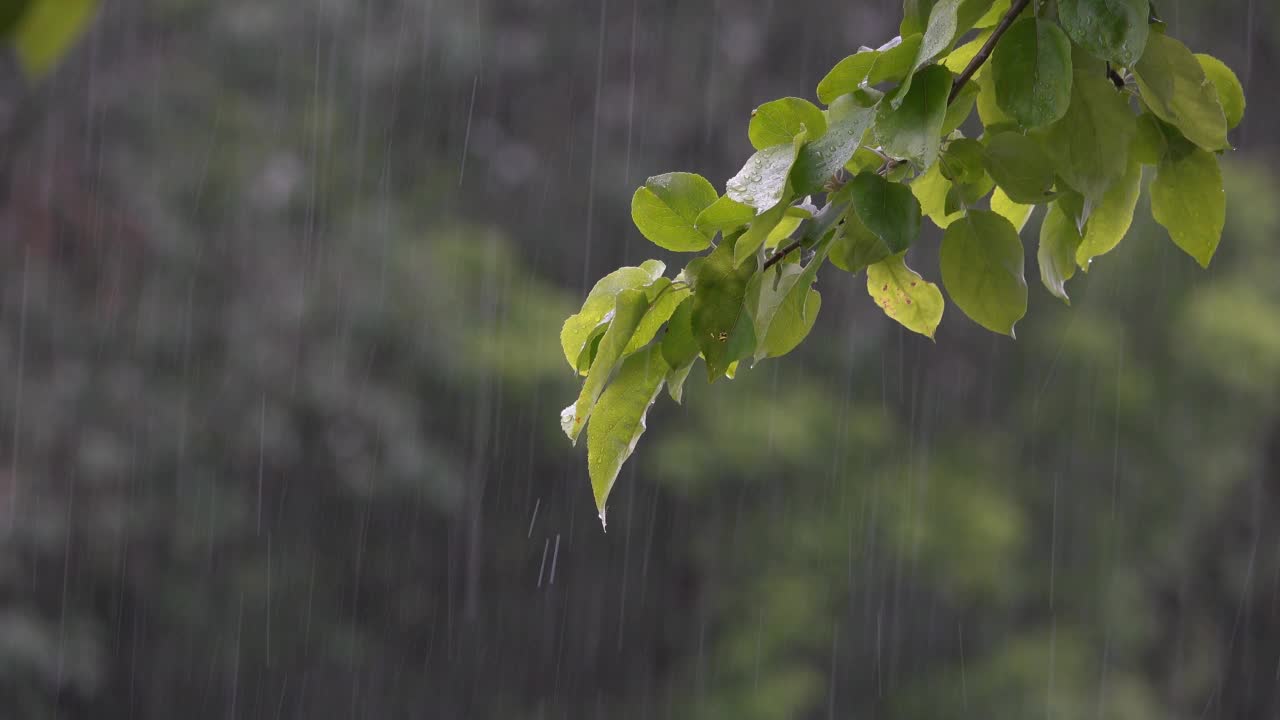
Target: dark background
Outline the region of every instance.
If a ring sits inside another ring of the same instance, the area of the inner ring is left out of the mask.
[[[559,326],[601,273],[655,256],[681,266],[630,227],[629,195],[650,173],[697,171],[721,186],[750,152],[745,129],[751,107],[782,95],[806,96],[840,57],[891,38],[901,11],[895,2],[506,0],[105,0],[88,34],[43,83],[27,84],[10,55],[0,62],[0,707],[3,717],[188,718],[1280,718],[1280,184],[1275,163],[1280,16],[1269,0],[1161,1],[1171,33],[1236,68],[1250,101],[1226,167],[1229,215],[1223,244],[1208,272],[1175,249],[1141,203],[1131,236],[1072,283],[1073,308],[1049,296],[1029,262],[1030,311],[1015,340],[989,335],[949,307],[935,344],[892,325],[865,296],[863,279],[824,269],[819,323],[801,350],[710,387],[695,371],[680,407],[662,397],[612,497],[608,535],[596,523],[582,450],[568,447],[556,417],[577,391],[557,345]],[[929,226],[910,262],[935,281],[937,232]],[[1033,249],[1039,213],[1022,235]]]

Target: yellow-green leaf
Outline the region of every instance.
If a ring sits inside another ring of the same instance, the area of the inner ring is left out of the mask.
[[[1222,61],[1208,54],[1198,53],[1195,56],[1206,76],[1214,85],[1220,104],[1223,109],[1228,129],[1236,127],[1243,118],[1246,102],[1242,86],[1234,72]]]
[[[945,232],[940,252],[940,266],[943,283],[956,305],[969,317],[982,326],[995,332],[1013,336],[1015,323],[1024,316],[1027,308],[1027,288],[1024,276],[1023,247],[1016,231],[1007,219],[991,211],[970,209],[964,217],[951,223]]]
[[[1151,186],[1152,213],[1156,221],[1166,228],[1175,244],[1204,267],[1208,267],[1220,241],[1225,219],[1225,196],[1222,177],[1217,158],[1214,154],[1190,145],[1184,141],[1181,146],[1171,149],[1159,166]]]
[[[1156,116],[1178,128],[1185,137],[1206,150],[1215,151],[1226,148],[1227,120],[1214,83],[1210,81],[1200,63],[1184,44],[1164,34],[1154,33],[1149,39],[1141,59],[1132,69],[1144,101]]]
[[[677,252],[696,252],[709,247],[711,235],[697,229],[696,221],[700,213],[715,202],[718,196],[713,186],[702,176],[690,173],[674,172],[648,178],[644,186],[637,189],[632,199],[631,210],[633,222],[644,237],[660,247]]]
[[[621,468],[632,453],[646,427],[645,422],[647,411],[656,398],[667,375],[671,369],[657,348],[651,348],[626,358],[613,380],[599,399],[598,406],[587,430],[588,467],[595,502],[603,527],[606,521],[606,503]]]
[[[894,254],[867,267],[867,286],[869,294],[888,316],[908,329],[926,336],[932,339],[943,314],[944,302],[941,292],[935,284],[927,282],[917,273],[905,265],[903,254]]]

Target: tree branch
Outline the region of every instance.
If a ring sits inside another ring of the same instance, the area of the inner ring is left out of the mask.
[[[964,69],[955,79],[947,100],[948,106],[954,101],[963,87],[989,58],[997,42],[1013,23],[1017,17],[1029,4],[1031,0],[1015,0],[1009,9],[992,31],[990,36]],[[789,254],[802,246],[807,235],[799,238],[780,248],[763,263],[761,270],[765,270],[780,262]],[[887,161],[879,168],[878,173],[883,176],[907,161],[898,159],[892,159]]]
[[[1028,5],[1031,0],[1016,0],[994,28],[990,36],[977,53],[963,70],[956,78],[948,98],[948,104],[955,100],[961,88],[966,84],[989,57],[999,39],[1008,29],[1017,17]]]

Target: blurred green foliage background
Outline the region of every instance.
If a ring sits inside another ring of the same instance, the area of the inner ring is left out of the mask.
[[[1177,251],[1141,207],[1131,236],[1074,283],[1069,309],[1036,284],[1016,342],[990,336],[951,309],[934,344],[894,326],[866,299],[862,281],[824,270],[819,325],[800,351],[710,387],[694,372],[682,407],[661,399],[612,499],[609,534],[599,532],[582,457],[565,443],[555,417],[576,391],[557,344],[559,324],[603,271],[663,255],[629,226],[629,194],[647,175],[675,168],[726,178],[749,152],[745,128],[751,107],[780,95],[806,95],[835,60],[891,37],[901,9],[894,2],[341,0],[272,4],[248,0],[104,0],[86,34],[53,72],[33,83],[11,48],[0,66],[0,703],[4,717],[252,718],[1265,718],[1280,717],[1280,185],[1273,167],[1278,109],[1265,80],[1280,58],[1280,14],[1257,0],[1161,2],[1171,32],[1236,67],[1251,103],[1228,166],[1228,222],[1222,247],[1208,272]],[[919,242],[911,264],[936,279],[935,234]]]

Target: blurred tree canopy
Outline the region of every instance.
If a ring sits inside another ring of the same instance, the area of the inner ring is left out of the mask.
[[[1280,650],[1275,578],[1280,567],[1280,290],[1272,100],[1259,92],[1224,175],[1232,201],[1213,270],[1202,273],[1143,220],[1104,265],[1075,280],[1070,310],[1036,287],[1016,344],[944,323],[936,345],[896,327],[850,289],[822,282],[821,342],[739,376],[731,388],[690,377],[687,406],[657,406],[645,452],[626,469],[602,537],[580,461],[547,418],[575,388],[553,334],[595,277],[637,254],[626,206],[642,178],[677,164],[727,176],[749,145],[741,122],[759,102],[814,83],[831,64],[897,21],[898,4],[748,3],[732,15],[706,3],[328,1],[302,4],[123,0],[101,4],[87,33],[58,67],[32,84],[12,50],[0,75],[0,528],[0,706],[8,717],[354,717],[995,717],[1254,718],[1280,713],[1274,675]],[[1274,8],[1240,2],[1162,7],[1170,28],[1249,75],[1276,57]]]

